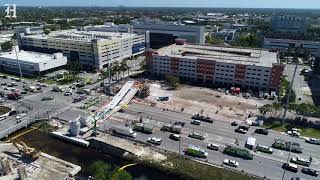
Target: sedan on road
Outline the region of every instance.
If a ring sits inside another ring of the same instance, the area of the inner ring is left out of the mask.
[[[255,133],[264,135],[268,135],[268,130],[266,129],[257,129],[256,128]]]
[[[189,134],[189,137],[201,140],[204,140],[204,136],[202,134],[195,132],[193,132]]]
[[[157,145],[161,145],[162,141],[162,139],[160,138],[155,137],[151,137],[149,138],[148,138],[147,142]]]
[[[307,137],[306,142],[312,144],[320,145],[320,139],[314,138],[308,138]]]
[[[273,153],[273,149],[271,147],[259,144],[258,144],[256,148],[256,150],[267,153],[272,154]]]
[[[28,114],[23,113],[22,114],[18,114],[16,117],[17,120],[22,118],[26,116]]]
[[[176,141],[180,141],[180,135],[176,134],[170,134],[169,138]]]
[[[241,128],[237,128],[236,130],[235,128],[235,132],[239,133],[244,134],[247,132],[246,130]]]
[[[196,125],[200,125],[201,123],[201,121],[197,120],[193,120],[192,119],[191,124]]]
[[[317,177],[319,174],[319,172],[315,170],[308,168],[302,168],[301,172],[305,174],[311,175]]]
[[[208,150],[209,149],[218,151],[220,148],[220,146],[216,144],[211,144],[211,143],[207,145]]]
[[[55,98],[51,96],[46,96],[42,98],[41,101],[45,101],[52,100]]]
[[[237,121],[233,121],[231,124],[231,126],[238,126],[238,122]]]
[[[239,166],[239,162],[238,162],[234,160],[225,159],[223,162],[223,164],[234,167],[238,167]]]
[[[290,159],[290,162],[300,165],[306,166],[310,166],[311,162],[308,160],[298,157],[294,157]]]

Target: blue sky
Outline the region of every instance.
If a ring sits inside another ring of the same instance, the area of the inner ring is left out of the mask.
[[[252,8],[295,8],[320,9],[320,0],[0,0],[3,5],[7,3],[13,3],[18,5],[16,6],[117,6],[121,5],[130,6],[159,7],[221,7],[229,7]]]

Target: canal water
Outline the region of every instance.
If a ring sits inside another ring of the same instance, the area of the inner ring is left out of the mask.
[[[87,177],[90,175],[89,168],[91,164],[97,161],[103,161],[111,165],[120,167],[129,163],[124,160],[117,158],[107,154],[103,154],[93,149],[89,148],[85,148],[74,145],[55,138],[50,135],[37,130],[34,130],[17,138],[16,140],[23,141],[29,146],[39,149],[43,152],[75,164],[80,165],[82,169],[78,175],[81,177]],[[132,175],[134,179],[149,180],[177,180],[178,178],[168,175],[155,169],[145,167],[141,165],[137,165],[126,168],[126,170]]]

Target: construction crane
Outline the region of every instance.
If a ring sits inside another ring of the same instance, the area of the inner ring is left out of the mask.
[[[35,160],[36,159],[40,156],[41,151],[37,150],[34,148],[29,147],[22,141],[18,142],[12,141],[14,145],[19,151],[20,154],[25,157],[28,158]]]

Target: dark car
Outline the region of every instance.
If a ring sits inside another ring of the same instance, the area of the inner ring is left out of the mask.
[[[213,120],[209,117],[204,117],[206,118],[202,119],[203,122],[212,123],[213,123]]]
[[[173,124],[175,125],[179,125],[183,127],[184,127],[185,123],[183,122],[178,121]]]
[[[6,83],[1,83],[1,86],[6,86],[8,84]]]
[[[317,177],[319,174],[319,172],[315,170],[308,168],[302,168],[301,172],[305,174],[306,174],[310,175],[315,176]]]
[[[13,116],[19,113],[15,110],[14,110],[10,112],[9,111],[9,116]]]
[[[238,126],[238,122],[234,121],[230,124],[233,126]]]
[[[180,135],[176,134],[170,134],[169,138],[176,141],[180,141]]]
[[[259,134],[268,135],[268,130],[266,129],[257,129],[256,128],[255,133]]]
[[[27,90],[26,92],[25,90],[20,93],[22,94],[27,94]]]
[[[249,126],[239,126],[238,128],[248,131],[249,130]]]

